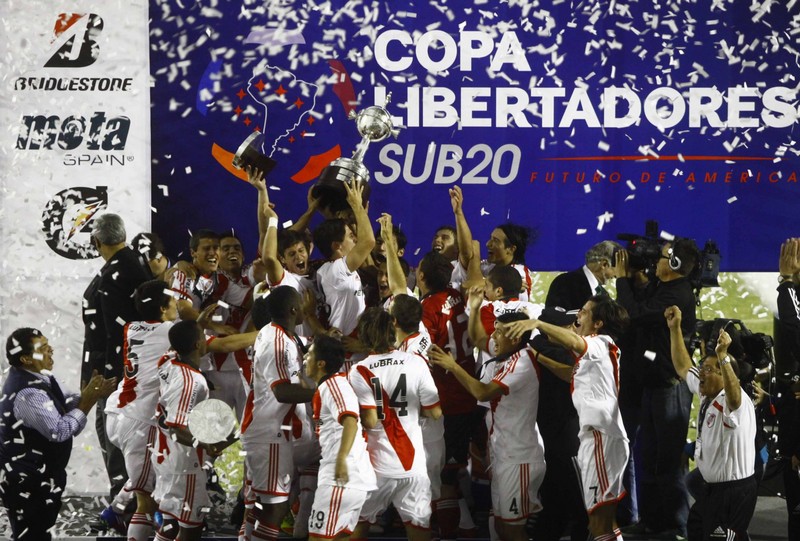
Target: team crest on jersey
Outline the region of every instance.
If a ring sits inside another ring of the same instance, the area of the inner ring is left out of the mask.
[[[716,417],[716,413],[712,413],[707,416],[706,421],[706,426],[709,428],[713,426]]]
[[[108,195],[106,186],[92,187],[74,187],[63,190],[54,195],[48,202],[42,216],[42,229],[45,234],[45,240],[50,249],[63,257],[74,260],[85,259],[93,259],[99,256],[97,249],[91,244],[90,235],[93,222],[98,213],[106,209],[108,205]]]

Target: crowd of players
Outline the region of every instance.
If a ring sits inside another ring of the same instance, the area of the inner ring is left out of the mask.
[[[532,275],[523,262],[530,232],[519,224],[499,224],[486,243],[488,257],[483,261],[462,209],[463,195],[457,186],[448,191],[455,224],[437,229],[431,248],[412,273],[404,259],[405,236],[386,213],[379,216],[375,232],[358,182],[344,184],[350,211],[333,216],[309,197],[308,211],[288,229],[281,229],[263,177],[254,171],[248,177],[258,193],[259,255],[248,265],[240,240],[232,233],[192,232],[190,260],[171,265],[155,235],[141,234],[128,247],[121,218],[110,213],[97,218],[92,237],[106,264],[85,295],[84,318],[87,328],[82,388],[118,386],[98,408],[98,429],[111,481],[121,486],[107,517],[116,521],[135,495],[136,511],[126,524],[128,540],[200,539],[204,517],[212,506],[207,487],[215,459],[238,435],[216,442],[198,442],[187,423],[194,406],[210,397],[222,400],[237,413],[244,456],[244,511],[239,540],[276,539],[294,501],[295,536],[317,539],[367,539],[370,526],[392,505],[412,540],[437,538],[456,539],[471,525],[465,478],[474,480],[469,501],[477,503],[488,479],[491,538],[507,540],[572,538],[608,541],[623,538],[618,524],[633,524],[631,534],[676,539],[693,535],[682,461],[693,392],[702,396],[695,458],[704,483],[698,502],[697,540],[716,535],[745,540],[756,497],[755,407],[736,377],[736,339],[723,329],[695,368],[683,337],[695,334],[695,297],[686,278],[698,260],[697,247],[686,238],[667,241],[650,280],[628,264],[626,251],[612,241],[601,242],[586,253],[585,266],[555,278],[543,305],[531,298]],[[800,267],[799,243],[791,240],[781,261],[783,280],[795,285]],[[10,364],[29,369],[19,335],[6,348],[23,356]],[[643,463],[634,469],[630,445],[638,433]],[[618,299],[614,301],[602,286],[615,277]],[[310,220],[318,211],[325,219],[309,234]],[[314,248],[325,260],[311,260]]]

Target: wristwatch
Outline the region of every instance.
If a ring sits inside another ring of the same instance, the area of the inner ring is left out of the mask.
[[[793,282],[793,275],[786,275],[783,274],[779,275],[778,280],[779,284],[786,282],[786,281]]]
[[[727,354],[724,358],[719,361],[719,365],[720,369],[725,366],[731,363],[731,359]]]

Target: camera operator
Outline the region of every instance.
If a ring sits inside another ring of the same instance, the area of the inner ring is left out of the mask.
[[[635,352],[643,352],[639,358],[643,381],[640,426],[638,437],[642,460],[642,479],[638,480],[638,504],[641,521],[630,533],[659,533],[665,538],[685,538],[688,513],[688,495],[684,479],[685,467],[682,455],[687,434],[692,399],[688,387],[676,374],[671,358],[669,330],[663,316],[665,309],[671,306],[678,306],[684,314],[682,325],[685,336],[691,336],[695,327],[695,297],[688,277],[699,259],[699,253],[694,240],[677,238],[672,242],[665,243],[655,264],[655,280],[648,280],[645,273],[631,268],[627,251],[619,251],[616,262],[617,301],[628,311],[636,343]]]
[[[783,368],[779,371],[778,380],[780,399],[778,403],[779,419],[779,450],[784,459],[784,485],[789,516],[788,525],[788,538],[792,540],[800,539],[800,476],[800,397],[800,238],[793,238],[786,241],[781,247],[779,262],[778,311],[778,331],[781,336],[783,344],[782,350],[786,357],[777,360]]]
[[[726,539],[749,540],[747,529],[755,509],[757,494],[757,481],[754,474],[756,422],[754,403],[740,385],[736,361],[727,354],[732,339],[724,328],[720,330],[715,352],[708,351],[699,368],[693,366],[681,329],[681,311],[677,306],[666,308],[664,315],[670,330],[672,361],[679,376],[686,381],[691,391],[702,398],[697,421],[697,436],[695,452],[695,461],[705,483],[698,501],[703,527],[703,540],[708,539],[711,534],[721,534],[722,529]]]

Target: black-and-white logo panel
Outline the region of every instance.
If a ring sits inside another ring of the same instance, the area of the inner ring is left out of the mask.
[[[107,187],[103,186],[95,187],[71,187],[63,190],[54,195],[48,202],[42,216],[42,227],[47,245],[56,253],[68,259],[92,259],[98,257],[99,253],[92,243],[90,236],[94,219],[108,207],[108,198]]]

